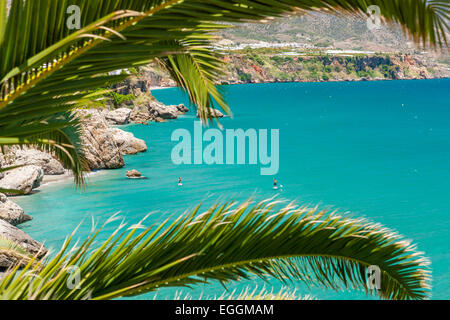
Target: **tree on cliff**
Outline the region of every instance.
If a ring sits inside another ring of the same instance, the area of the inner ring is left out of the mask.
[[[125,75],[113,75],[111,71],[144,65],[155,60],[167,69],[175,81],[187,92],[192,103],[198,107],[203,120],[211,119],[213,100],[227,113],[229,108],[215,84],[224,70],[222,61],[212,47],[215,38],[213,32],[227,27],[224,23],[261,21],[267,18],[314,10],[338,14],[366,14],[369,5],[378,5],[385,21],[401,24],[414,41],[445,47],[450,5],[445,1],[407,0],[257,0],[11,0],[9,9],[5,0],[0,3],[0,145],[34,145],[53,153],[74,172],[77,185],[84,185],[83,173],[86,169],[81,147],[79,121],[72,112],[75,105],[97,97],[88,90],[124,80]],[[168,286],[184,286],[215,279],[224,282],[251,274],[272,276],[282,280],[298,280],[331,288],[361,288],[386,298],[425,298],[428,293],[428,274],[422,257],[409,245],[379,226],[304,209],[276,209],[264,203],[252,207],[245,203],[239,210],[233,210],[227,205],[210,208],[203,216],[183,215],[172,224],[164,224],[165,229],[150,228],[139,234],[134,230],[122,238],[116,233],[96,251],[90,249],[96,233],[86,240],[81,247],[71,252],[64,251],[47,262],[29,263],[37,277],[31,278],[29,270],[13,272],[0,283],[0,298],[108,298],[137,294]],[[65,285],[68,275],[60,270],[72,266],[81,267],[82,290],[68,290]],[[381,267],[382,285],[380,290],[367,288],[365,271],[370,264]]]

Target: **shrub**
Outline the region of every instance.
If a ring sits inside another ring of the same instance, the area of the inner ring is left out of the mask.
[[[120,107],[124,102],[129,101],[133,101],[135,98],[136,97],[132,94],[123,95],[116,92],[110,92],[109,95],[112,99],[113,103],[115,107]]]
[[[252,75],[248,73],[241,73],[239,76],[240,80],[244,82],[251,82],[252,78]]]

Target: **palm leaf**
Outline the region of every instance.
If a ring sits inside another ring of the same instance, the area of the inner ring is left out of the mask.
[[[20,127],[15,123],[4,126],[5,130],[5,136],[0,136],[0,145],[15,145],[20,146],[27,145],[51,154],[55,156],[65,167],[73,172],[75,181],[78,186],[84,186],[84,172],[89,171],[89,168],[83,152],[84,148],[81,143],[81,139],[82,129],[80,125],[79,120],[74,114],[63,112],[64,113],[52,114],[47,117],[36,118],[34,122],[21,122]]]
[[[287,283],[300,281],[310,286],[319,286],[336,290],[349,289],[361,290],[388,299],[422,299],[428,297],[430,274],[427,261],[415,247],[398,235],[380,225],[370,223],[362,219],[355,220],[324,211],[291,205],[279,208],[276,202],[266,201],[253,205],[248,201],[237,207],[230,203],[218,204],[199,214],[199,207],[179,217],[173,222],[167,221],[140,231],[142,225],[133,226],[126,231],[123,224],[98,248],[93,250],[92,245],[100,231],[93,232],[82,244],[68,251],[73,234],[57,255],[46,263],[40,262],[33,273],[39,276],[32,280],[23,272],[5,277],[6,281],[0,284],[0,298],[26,299],[29,290],[34,289],[36,299],[106,299],[137,295],[167,287],[189,286],[214,280],[225,283],[254,275],[267,279],[273,277]],[[79,268],[81,277],[80,289],[70,291],[65,285],[69,276],[62,270],[75,266]],[[366,269],[374,264],[381,269],[381,290],[367,286]],[[29,281],[33,281],[31,286],[22,286]]]
[[[211,122],[215,117],[212,112],[215,101],[226,113],[231,115],[231,111],[226,103],[220,90],[216,85],[219,82],[220,76],[224,74],[223,62],[220,58],[219,53],[213,52],[211,49],[212,44],[209,39],[191,39],[184,43],[188,43],[188,52],[183,54],[182,53],[158,59],[159,64],[167,71],[178,84],[182,88],[189,93],[189,97],[195,106],[206,106],[206,108],[200,108],[200,118],[205,121],[210,118]]]
[[[9,258],[10,260],[15,261],[16,266],[23,267],[27,266],[32,261],[33,257],[24,249],[20,246],[15,243],[15,242],[8,239],[0,236],[0,255],[3,255]]]

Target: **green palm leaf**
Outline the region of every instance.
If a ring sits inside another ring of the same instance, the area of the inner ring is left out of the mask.
[[[14,242],[6,238],[0,236],[0,255],[6,256],[9,260],[15,261],[16,267],[25,267],[30,264],[33,258],[28,252]]]
[[[162,287],[189,286],[214,280],[224,283],[256,275],[263,278],[274,277],[286,283],[300,281],[310,286],[319,286],[336,290],[347,289],[363,290],[367,293],[390,299],[422,299],[428,297],[430,274],[427,261],[415,247],[395,233],[377,224],[373,224],[361,219],[356,220],[319,210],[291,205],[277,209],[278,203],[266,201],[253,205],[248,201],[237,207],[230,203],[213,206],[201,214],[198,207],[173,221],[152,226],[140,232],[141,224],[125,231],[123,223],[96,251],[91,249],[99,231],[93,233],[78,247],[68,250],[72,235],[57,256],[45,263],[41,262],[31,269],[36,276],[30,286],[24,286],[30,279],[29,272],[25,271],[6,277],[4,282],[0,283],[0,298],[26,299],[29,290],[33,290],[36,299],[106,299],[135,295],[157,290]],[[381,290],[367,286],[366,269],[374,264],[381,269]],[[62,271],[73,266],[79,267],[81,283],[78,290],[69,290],[66,285],[69,275]]]
[[[83,173],[89,170],[87,162],[83,154],[83,147],[81,143],[81,138],[82,130],[78,118],[73,114],[66,112],[51,115],[45,117],[41,117],[29,122],[24,121],[20,122],[20,126],[17,126],[17,122],[13,122],[4,126],[5,131],[4,136],[0,136],[0,145],[16,145],[20,146],[25,145],[31,146],[54,155],[58,159],[69,169],[73,172],[76,184],[80,186],[84,186],[84,177]]]

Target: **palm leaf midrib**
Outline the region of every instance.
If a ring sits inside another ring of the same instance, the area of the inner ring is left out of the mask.
[[[351,261],[360,265],[368,267],[372,265],[369,262],[341,255],[321,254],[308,254],[300,255],[295,254],[291,255],[271,256],[233,262],[208,268],[201,269],[191,272],[179,275],[156,282],[149,283],[147,286],[156,289],[166,284],[175,283],[183,279],[198,276],[200,276],[205,273],[217,271],[217,270],[248,265],[264,261],[268,262],[278,260],[283,260],[292,258],[311,257],[330,258],[338,260]],[[93,299],[96,300],[102,300],[106,298],[110,299],[120,297],[120,295],[115,294],[109,295],[100,291],[94,293],[99,296]],[[389,274],[390,276],[396,283],[410,294],[412,294],[412,291],[401,283],[398,278]],[[108,288],[107,292],[117,290],[126,286],[126,284],[122,284],[117,287]],[[145,287],[137,289],[138,292],[145,290]],[[150,279],[141,283],[149,282],[153,281]],[[130,280],[133,284],[136,281]]]

